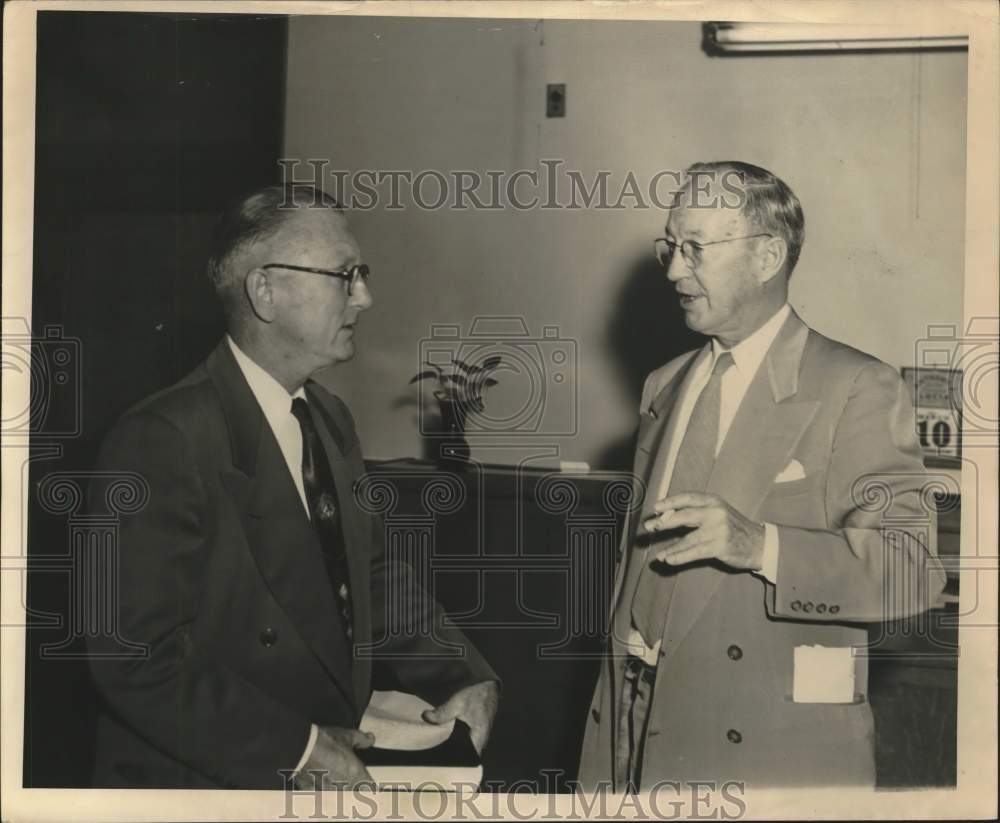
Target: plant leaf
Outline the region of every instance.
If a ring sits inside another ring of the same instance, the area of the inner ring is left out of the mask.
[[[482,382],[483,387],[491,387],[497,385],[499,381],[493,378],[486,377]]]
[[[457,374],[451,375],[444,375],[444,381],[454,383],[462,386],[466,385],[468,381],[463,375]]]
[[[410,379],[409,384],[411,385],[427,378],[437,378],[438,374],[433,371],[423,371],[416,375]]]
[[[502,361],[502,357],[499,355],[494,355],[484,359],[482,368],[485,370],[494,370]]]
[[[478,369],[474,366],[470,366],[463,361],[457,358],[453,358],[452,362],[456,365],[463,371],[467,373],[476,371]]]

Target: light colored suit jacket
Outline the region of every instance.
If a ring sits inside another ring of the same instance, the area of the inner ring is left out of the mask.
[[[642,787],[648,788],[660,780],[743,780],[748,786],[874,784],[872,715],[867,701],[867,666],[864,654],[855,656],[855,699],[847,704],[793,702],[793,657],[796,646],[865,647],[868,623],[919,613],[935,603],[946,580],[935,551],[935,513],[916,436],[913,409],[904,383],[889,365],[809,329],[793,311],[784,324],[747,390],[718,456],[707,488],[752,520],[777,524],[780,545],[776,586],[753,574],[705,562],[680,569],[664,630],[642,766]],[[632,548],[637,526],[635,517],[626,522],[613,596],[612,634],[587,721],[579,778],[584,787],[611,780],[632,598],[642,563],[656,552]],[[637,483],[646,484],[660,443],[676,435],[673,411],[688,385],[696,352],[689,352],[650,374],[644,391],[634,470]],[[797,461],[802,471],[786,472]]]

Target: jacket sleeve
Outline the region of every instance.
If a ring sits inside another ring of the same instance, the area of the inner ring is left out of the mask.
[[[772,616],[817,621],[887,621],[917,614],[935,606],[947,579],[936,554],[936,513],[916,434],[914,414],[907,389],[897,373],[883,362],[867,363],[856,376],[834,433],[825,493],[827,529],[810,529],[777,524],[779,542],[777,584],[768,586],[767,608]],[[807,602],[828,604],[823,612],[801,608]]]
[[[372,516],[370,583],[371,605],[371,636],[375,643],[370,652],[372,659],[372,685],[377,689],[390,689],[415,694],[433,705],[438,705],[462,688],[483,681],[499,681],[499,677],[475,647],[451,621],[433,597],[419,582],[410,563],[386,553],[385,522],[380,516]],[[352,415],[341,399],[324,390],[327,407],[333,416],[332,423],[348,443],[356,444],[360,460],[360,448]],[[365,469],[360,461],[356,471],[359,477]]]
[[[105,489],[99,473],[138,473],[148,485],[148,502],[137,513],[121,516],[117,549],[118,632],[123,639],[146,646],[145,654],[136,658],[115,658],[113,638],[94,637],[88,642],[93,679],[112,711],[151,746],[226,786],[276,789],[282,782],[277,770],[294,768],[309,739],[309,721],[273,699],[197,645],[195,625],[213,531],[206,492],[190,442],[178,428],[158,414],[141,410],[121,420],[103,444],[96,476],[89,489],[89,510],[100,512]]]
[[[442,608],[416,579],[412,566],[397,558],[387,557],[385,549],[384,522],[381,517],[373,517],[373,554],[371,572],[372,596],[372,638],[385,638],[373,654],[373,686],[380,689],[393,689],[415,694],[433,705],[438,705],[462,688],[487,680],[499,682],[499,678],[477,649],[450,620]],[[394,591],[398,595],[390,604],[383,595]]]

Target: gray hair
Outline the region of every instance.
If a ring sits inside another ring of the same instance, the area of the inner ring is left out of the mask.
[[[744,198],[741,211],[748,221],[759,231],[773,234],[784,238],[788,246],[786,272],[790,276],[798,260],[805,237],[805,220],[800,202],[790,187],[770,171],[754,165],[738,161],[697,162],[687,169],[687,173],[712,173],[720,176],[727,173],[734,174],[739,177]]]
[[[211,250],[207,265],[207,274],[222,302],[228,316],[238,303],[243,286],[241,273],[233,271],[231,265],[238,254],[253,243],[276,234],[291,216],[300,208],[328,208],[342,214],[343,210],[336,200],[311,184],[290,183],[283,185],[273,185],[255,191],[232,202],[221,215],[213,232]]]

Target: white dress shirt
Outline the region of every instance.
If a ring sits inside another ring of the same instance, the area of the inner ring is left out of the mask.
[[[733,367],[726,370],[721,380],[720,397],[719,433],[716,446],[717,457],[738,409],[752,380],[790,312],[787,302],[766,322],[752,334],[728,350],[715,339],[696,355],[689,389],[676,406],[677,424],[675,436],[669,444],[664,473],[660,478],[650,478],[650,491],[659,500],[667,494],[678,452],[696,402],[708,382],[718,357],[727,351],[733,356]],[[775,584],[777,576],[778,534],[774,524],[764,523],[765,534],[761,569],[754,572]],[[627,642],[629,652],[640,657],[647,663],[655,666],[659,658],[660,640],[651,648],[646,645],[637,629],[632,625]]]
[[[302,461],[303,445],[300,424],[291,411],[293,398],[306,398],[303,386],[292,395],[272,376],[242,351],[232,338],[227,335],[227,341],[240,369],[248,383],[278,444],[308,517],[309,509],[302,474]],[[307,745],[295,769],[296,774],[302,769],[312,752],[318,735],[318,727],[312,723]]]
[[[309,509],[301,470],[303,446],[300,424],[291,411],[293,399],[306,397],[302,386],[291,396],[278,381],[242,351],[232,338],[227,335],[227,340],[239,366],[251,389],[277,441],[306,512],[309,516]]]

